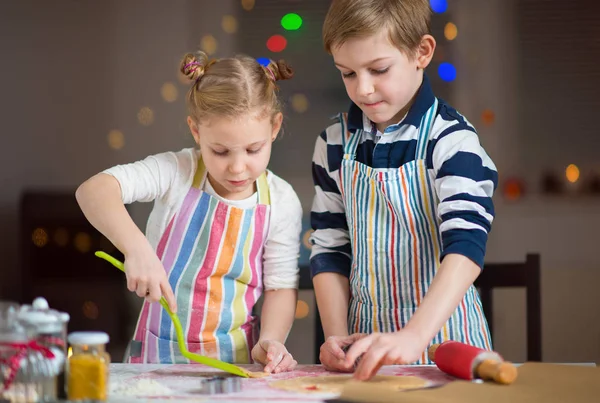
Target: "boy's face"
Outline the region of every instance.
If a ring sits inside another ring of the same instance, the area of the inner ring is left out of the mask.
[[[349,97],[376,125],[379,130],[383,132],[386,127],[398,123],[408,111],[414,97],[422,82],[424,69],[430,61],[435,47],[435,42],[429,34],[424,36],[420,47],[416,50],[414,55],[406,55],[390,42],[387,30],[382,29],[378,34],[366,37],[353,38],[348,40],[340,46],[332,49],[332,53],[336,67],[340,70]]]

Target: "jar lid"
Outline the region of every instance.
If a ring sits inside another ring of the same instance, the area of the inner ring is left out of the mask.
[[[80,332],[74,332],[69,334],[67,339],[70,345],[71,344],[81,345],[86,344],[107,344],[109,341],[109,335],[104,332],[82,331]]]
[[[37,328],[38,331],[42,333],[47,332],[59,332],[62,330],[62,326],[68,322],[70,318],[69,314],[51,309],[50,309],[46,300],[42,297],[38,297],[33,301],[32,305],[21,305],[18,315],[18,319],[31,325]]]

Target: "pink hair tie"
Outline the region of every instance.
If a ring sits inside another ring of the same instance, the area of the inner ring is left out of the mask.
[[[190,66],[198,66],[201,64],[198,62],[196,60],[185,65],[183,69],[188,72],[185,74],[188,74],[196,70],[198,68],[196,67],[191,71],[187,71],[187,68]]]
[[[274,83],[276,80],[276,78],[272,70],[267,66],[267,67],[264,68],[269,72],[269,73]]]

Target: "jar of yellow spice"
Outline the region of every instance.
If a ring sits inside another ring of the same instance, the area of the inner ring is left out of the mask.
[[[69,358],[67,364],[67,395],[69,400],[89,400],[106,401],[109,372],[110,356],[105,350],[105,346],[109,341],[109,335],[103,332],[75,332],[68,335],[68,341],[71,346],[72,354]]]

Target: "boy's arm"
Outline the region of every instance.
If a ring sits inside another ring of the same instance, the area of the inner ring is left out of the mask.
[[[347,320],[349,297],[349,282],[347,277],[333,272],[325,272],[313,277],[313,283],[325,339],[331,336],[344,336],[348,335],[348,324]]]
[[[324,331],[325,337],[336,336],[344,336],[348,334],[347,323],[349,292],[349,277],[351,261],[351,251],[344,205],[339,188],[339,170],[343,153],[342,145],[336,145],[334,141],[328,141],[327,136],[341,136],[340,125],[333,125],[320,135],[316,141],[312,165],[312,174],[315,187],[315,195],[311,215],[311,224],[314,231],[311,237],[312,247],[310,264],[318,307]]]
[[[440,229],[442,240],[442,262],[423,301],[407,325],[406,329],[415,329],[427,345],[455,310],[469,288],[478,276],[483,266],[488,233],[491,229],[494,213],[492,197],[497,184],[497,174],[496,167],[481,146],[475,130],[462,119],[460,119],[440,134],[432,154],[432,165],[436,174],[435,187],[440,202],[438,206],[438,215],[441,220]]]

